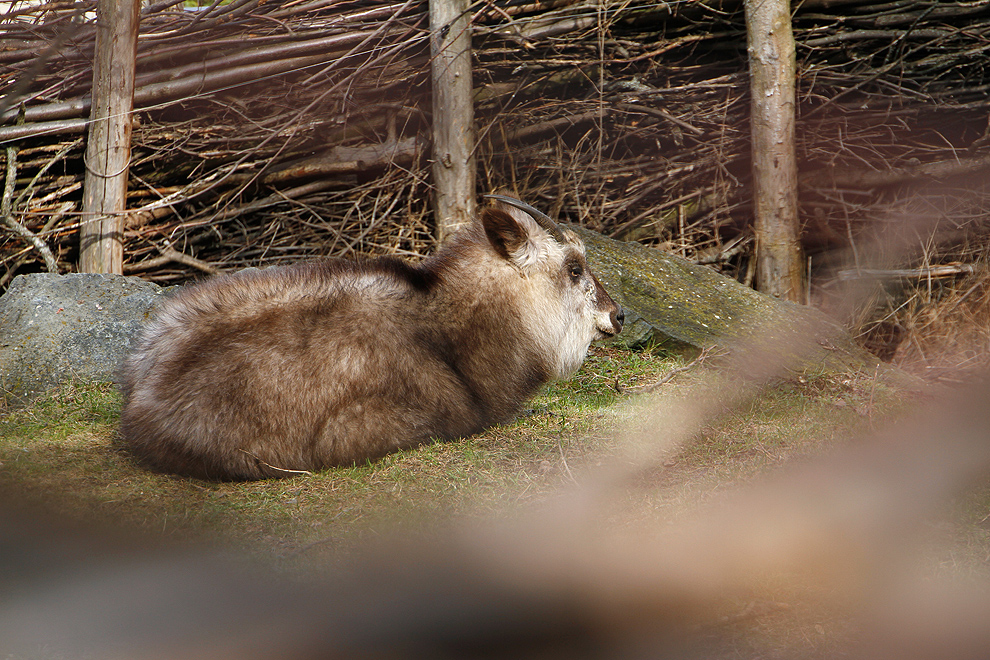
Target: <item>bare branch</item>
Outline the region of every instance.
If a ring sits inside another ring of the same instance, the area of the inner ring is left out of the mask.
[[[0,218],[7,227],[34,247],[41,255],[49,272],[58,273],[58,266],[55,258],[47,244],[23,225],[17,222],[13,215],[13,197],[16,179],[17,167],[17,148],[9,145],[6,149],[6,169],[3,193],[0,203]]]

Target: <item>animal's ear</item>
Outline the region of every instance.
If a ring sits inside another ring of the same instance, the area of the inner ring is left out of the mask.
[[[481,221],[489,241],[497,253],[505,259],[512,259],[527,242],[529,238],[527,228],[519,223],[509,212],[497,207],[485,207],[481,213]]]

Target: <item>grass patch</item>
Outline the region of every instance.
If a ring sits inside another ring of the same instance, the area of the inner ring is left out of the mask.
[[[657,382],[667,373],[686,364],[681,358],[596,346],[583,368],[569,381],[553,384],[531,402],[531,410],[515,421],[458,442],[433,444],[391,455],[380,461],[287,480],[249,483],[214,483],[151,473],[136,464],[114,444],[121,400],[115,387],[101,384],[69,384],[0,419],[0,484],[73,516],[106,518],[166,536],[216,534],[225,539],[263,544],[277,554],[318,544],[332,549],[347,539],[395,524],[439,524],[458,516],[497,516],[548,496],[615,456],[622,417],[620,411],[630,389]],[[899,395],[865,377],[832,376],[780,383],[766,388],[754,399],[705,426],[691,444],[675,455],[650,479],[648,488],[632,497],[650,514],[690,489],[706,492],[754,476],[799,454],[818,451],[868,429],[897,410]],[[693,367],[662,386],[661,391],[685,392],[701,383],[702,371]]]
[[[332,570],[368,537],[397,529],[421,533],[467,517],[484,521],[504,516],[600,474],[599,465],[623,466],[627,428],[637,404],[672,398],[675,407],[692,406],[722,374],[717,363],[692,367],[682,358],[596,347],[580,372],[566,382],[553,384],[531,402],[529,411],[514,421],[458,442],[433,444],[387,456],[381,461],[284,480],[246,483],[213,483],[152,473],[140,467],[115,444],[121,398],[113,386],[70,384],[0,419],[0,491],[11,501],[34,501],[77,520],[107,522],[142,531],[154,540],[218,539],[272,565],[285,574],[311,576],[313,569]],[[754,479],[791,461],[853,442],[916,406],[914,400],[868,376],[836,374],[788,380],[767,385],[735,407],[717,408],[689,433],[685,444],[656,463],[639,465],[601,513],[603,523],[636,532],[638,523],[679,519],[687,506],[717,499],[731,487]],[[814,598],[780,603],[801,589],[767,586],[776,597],[725,603],[731,617],[718,628],[731,646],[722,656],[754,657],[827,656],[844,640],[845,614],[816,606]],[[930,526],[930,565],[950,575],[985,575],[990,555],[990,491],[979,491],[964,500],[947,521]],[[663,382],[654,394],[630,396],[629,392]],[[659,438],[666,430],[667,418],[660,416],[652,432]],[[724,395],[734,384],[722,383]]]

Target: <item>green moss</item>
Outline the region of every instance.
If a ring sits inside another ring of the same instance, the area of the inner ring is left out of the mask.
[[[634,243],[616,241],[576,226],[571,228],[579,234],[587,246],[589,263],[605,287],[626,311],[626,327],[617,340],[627,347],[658,346],[673,352],[691,353],[713,346],[728,348],[747,345],[766,351],[795,371],[810,373],[843,373],[856,370],[871,374],[878,371],[889,379],[907,378],[888,369],[855,342],[849,334],[833,320],[815,309],[771,298],[707,268],[666,253]]]

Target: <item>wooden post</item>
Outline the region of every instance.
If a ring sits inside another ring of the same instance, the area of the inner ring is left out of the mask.
[[[757,289],[776,297],[802,303],[806,302],[806,287],[804,258],[800,240],[800,223],[798,214],[797,171],[795,144],[795,89],[796,67],[795,47],[792,33],[789,0],[745,0],[752,102],[751,109],[752,155],[757,267],[756,278]]]
[[[436,193],[434,206],[439,241],[443,241],[459,227],[471,222],[475,212],[476,167],[474,154],[475,136],[473,113],[470,21],[469,0],[430,0],[430,12],[433,100],[433,164],[432,169]]]
[[[138,31],[140,0],[98,0],[96,47],[94,63],[91,120],[85,157],[86,167],[82,208],[84,222],[80,230],[80,272],[122,273],[122,237],[129,162],[136,48]]]

